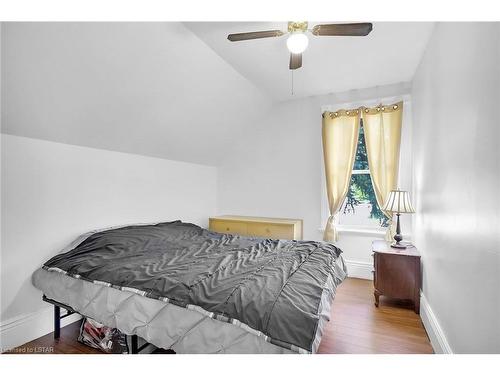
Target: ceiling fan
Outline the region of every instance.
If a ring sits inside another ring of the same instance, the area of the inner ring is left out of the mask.
[[[288,29],[286,33],[280,30],[274,30],[250,32],[229,34],[227,38],[232,42],[264,38],[279,37],[289,33],[290,35],[287,40],[287,46],[290,52],[290,56],[289,69],[294,70],[302,67],[302,54],[308,46],[308,38],[306,34],[307,30],[316,36],[366,36],[372,31],[372,24],[368,23],[327,24],[313,26],[313,29],[308,29],[308,22],[288,22]]]

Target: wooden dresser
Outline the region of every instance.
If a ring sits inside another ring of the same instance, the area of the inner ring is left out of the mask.
[[[380,240],[372,242],[372,248],[374,259],[374,288],[375,306],[379,307],[379,297],[382,295],[393,298],[412,301],[414,306],[414,311],[419,315],[420,305],[421,272],[420,255],[417,249],[413,246],[403,249],[392,248],[386,241]]]
[[[275,239],[302,240],[302,219],[290,219],[274,218],[258,217],[236,216],[225,215],[209,218],[209,229],[214,232],[236,234],[252,237],[258,237]]]

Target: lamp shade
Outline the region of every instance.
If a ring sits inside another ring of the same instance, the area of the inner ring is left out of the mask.
[[[399,213],[414,213],[415,211],[411,203],[408,191],[394,190],[390,191],[390,192],[386,202],[382,210],[385,211]]]

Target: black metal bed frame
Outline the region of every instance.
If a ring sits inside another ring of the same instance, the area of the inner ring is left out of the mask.
[[[77,312],[69,306],[54,300],[50,299],[43,295],[42,299],[46,302],[52,304],[54,307],[54,339],[60,339],[61,320]],[[148,346],[152,344],[147,342],[139,347],[138,344],[138,335],[127,335],[131,340],[131,354],[138,354]],[[61,308],[66,310],[65,314],[61,315]]]

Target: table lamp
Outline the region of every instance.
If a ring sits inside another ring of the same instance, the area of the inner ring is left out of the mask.
[[[403,237],[401,233],[400,222],[400,213],[414,213],[415,211],[411,203],[408,191],[395,190],[391,190],[389,194],[386,202],[382,210],[387,212],[396,213],[397,219],[396,233],[394,237],[395,243],[391,244],[391,247],[396,248],[403,249],[407,247],[401,243]]]

